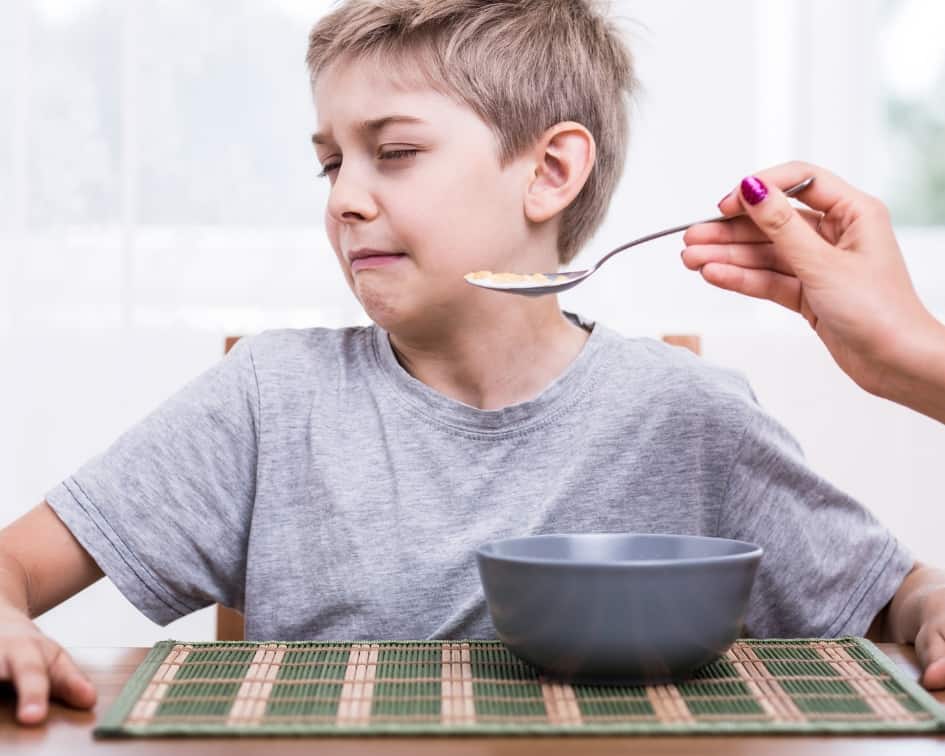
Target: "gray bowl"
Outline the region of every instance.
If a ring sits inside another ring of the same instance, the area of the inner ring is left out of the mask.
[[[509,538],[488,543],[477,549],[477,561],[486,600],[498,637],[513,653],[552,677],[575,682],[637,684],[680,680],[725,652],[739,634],[762,549],[754,544],[729,539],[676,535],[612,534],[563,534]]]

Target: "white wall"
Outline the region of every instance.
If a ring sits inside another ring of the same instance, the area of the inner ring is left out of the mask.
[[[0,159],[0,197],[11,199],[0,212],[0,429],[0,522],[9,521],[41,500],[42,494],[160,401],[219,357],[223,335],[279,326],[334,325],[364,320],[337,272],[318,224],[325,189],[308,178],[315,168],[305,136],[312,126],[301,62],[310,13],[305,2],[259,0],[242,4],[253,12],[279,13],[285,50],[253,47],[251,11],[231,41],[214,40],[197,12],[186,49],[165,48],[176,35],[151,33],[149,52],[114,43],[114,64],[135,59],[140,69],[114,84],[123,93],[137,81],[135,115],[83,116],[88,140],[65,133],[47,172],[62,164],[62,192],[48,190],[57,177],[32,169],[44,147],[35,134],[58,135],[57,109],[36,96],[38,76],[16,75],[14,63],[49,47],[34,28],[29,39],[0,47],[0,146],[11,145]],[[605,225],[578,263],[650,230],[714,214],[714,203],[750,170],[790,157],[813,157],[868,184],[874,180],[843,133],[851,128],[850,101],[836,103],[803,85],[835,57],[845,58],[869,30],[825,19],[809,0],[727,0],[711,3],[642,1],[615,3],[620,12],[641,22],[632,27],[640,77],[645,85],[635,120],[627,172]],[[763,404],[798,436],[815,468],[869,505],[922,558],[935,562],[945,517],[937,461],[945,459],[945,428],[859,391],[832,363],[802,321],[770,305],[714,291],[681,266],[678,236],[625,254],[562,300],[564,305],[630,334],[682,331],[703,334],[706,358],[745,371]],[[179,104],[154,55],[190,57],[195,68],[225,45],[247,45],[248,67],[260,66],[280,93],[281,120],[251,134],[243,129],[240,97],[225,99],[202,122],[221,145],[232,139],[233,157],[195,153],[166,171],[182,183],[150,190],[141,175],[163,181],[163,172],[149,165],[149,141],[176,129],[175,140],[202,138],[182,131]],[[161,629],[139,616],[105,581],[41,618],[40,626],[67,644],[148,644],[165,637],[211,638],[213,618],[205,611]],[[25,30],[28,13],[50,13],[64,31],[80,12],[120,13],[118,0],[16,0],[0,13],[0,28]],[[945,267],[924,251],[940,246],[941,236],[902,231],[919,290],[941,315],[945,309]],[[103,200],[76,207],[92,180],[69,164],[93,142],[106,175],[96,187]],[[267,159],[279,167],[270,185],[254,185],[248,200],[238,177],[249,159]],[[77,94],[90,85],[76,73],[62,107],[78,113]],[[165,195],[175,187],[193,191],[193,212]],[[812,22],[821,38],[832,27],[847,40],[836,48],[814,38]],[[225,14],[231,5],[199,5]],[[196,204],[219,194],[214,207]],[[219,170],[233,173],[213,183]]]

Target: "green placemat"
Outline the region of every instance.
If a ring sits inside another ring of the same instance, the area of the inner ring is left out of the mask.
[[[640,687],[572,685],[547,680],[496,641],[455,641],[318,643],[158,643],[143,661],[94,733],[99,736],[231,735],[514,734],[666,734],[931,732],[945,728],[945,710],[871,643],[858,637],[832,640],[742,640],[686,683]]]

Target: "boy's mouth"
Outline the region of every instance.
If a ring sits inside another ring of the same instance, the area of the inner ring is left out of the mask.
[[[373,268],[381,267],[395,263],[402,258],[407,256],[403,253],[398,253],[372,249],[363,248],[355,250],[349,252],[347,256],[351,267],[352,272]]]

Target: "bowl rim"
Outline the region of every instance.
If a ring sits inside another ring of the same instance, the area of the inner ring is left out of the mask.
[[[482,544],[476,550],[477,557],[501,562],[565,567],[622,568],[630,566],[637,568],[649,568],[686,567],[757,560],[763,556],[764,549],[759,545],[743,540],[711,536],[659,533],[611,532],[560,533],[516,536],[497,539]],[[738,553],[713,556],[675,558],[671,559],[593,560],[562,559],[545,557],[500,555],[486,550],[491,546],[516,541],[564,538],[570,537],[608,537],[612,538],[643,537],[650,539],[668,540],[681,538],[704,541],[724,541],[745,547],[744,551]]]

